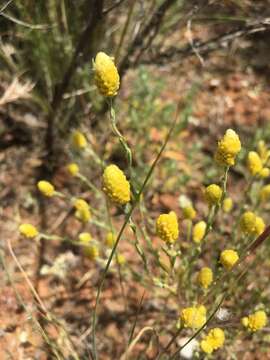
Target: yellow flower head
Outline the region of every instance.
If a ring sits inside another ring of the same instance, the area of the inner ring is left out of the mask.
[[[84,255],[90,259],[90,260],[94,260],[99,257],[99,249],[97,245],[86,245],[85,247],[84,245],[83,251]]]
[[[256,215],[255,228],[255,235],[258,236],[262,234],[265,229],[265,225],[264,221],[261,217],[257,216]]]
[[[183,211],[184,217],[185,219],[189,219],[191,220],[195,218],[196,216],[196,211],[192,205],[188,205],[188,206],[183,207]]]
[[[205,198],[208,203],[210,206],[219,204],[220,201],[222,197],[222,190],[219,185],[214,184],[210,184],[205,190]]]
[[[240,227],[241,231],[245,234],[254,234],[255,232],[256,220],[256,216],[253,212],[249,211],[247,211],[241,216],[240,221]]]
[[[174,243],[177,239],[179,235],[179,230],[177,216],[175,212],[171,211],[170,213],[166,214],[161,214],[156,221],[156,231],[158,236],[164,241],[169,244],[170,244]]]
[[[258,174],[262,171],[263,167],[263,165],[261,159],[258,154],[254,151],[250,151],[248,154],[247,161],[247,166],[252,176],[254,176]]]
[[[192,233],[192,238],[195,243],[200,243],[201,241],[204,237],[207,225],[206,224],[204,221],[200,221],[194,225]]]
[[[51,197],[53,196],[55,192],[55,188],[54,187],[50,182],[43,180],[41,182],[40,180],[37,184],[38,189],[44,196]]]
[[[119,252],[116,256],[116,262],[121,266],[125,264],[126,263],[126,259],[124,255],[123,254],[119,254]]]
[[[228,197],[224,199],[222,204],[222,208],[225,213],[229,213],[232,209],[233,207],[233,202],[231,198],[229,197]]]
[[[109,248],[113,248],[114,245],[116,240],[116,236],[111,232],[108,232],[106,236],[105,242],[106,244]]]
[[[222,347],[224,345],[225,339],[225,335],[223,330],[219,328],[214,328],[210,330],[208,334],[201,342],[201,349],[206,353],[210,354],[215,350]]]
[[[80,150],[84,149],[87,145],[87,141],[83,133],[77,130],[72,133],[71,141],[72,145],[72,147],[76,150]]]
[[[108,97],[112,97],[116,95],[120,85],[120,79],[117,68],[115,66],[113,58],[109,56],[103,52],[99,52],[96,56],[95,60],[93,64],[95,73],[95,82],[98,89],[101,95]]]
[[[37,229],[33,225],[26,223],[19,225],[19,230],[20,234],[28,238],[32,238],[36,237],[39,233]]]
[[[103,190],[112,201],[118,204],[122,205],[128,203],[130,200],[131,195],[130,194],[130,185],[126,178],[125,174],[115,165],[110,165],[105,168],[103,175]]]
[[[75,163],[71,163],[67,165],[67,169],[70,175],[72,176],[76,176],[79,172],[79,166]]]
[[[265,202],[266,201],[270,199],[270,184],[263,186],[261,190],[260,191],[260,200]]]
[[[81,199],[76,199],[74,202],[74,206],[76,210],[75,215],[77,218],[78,219],[84,223],[86,223],[90,220],[91,216],[91,214],[89,206],[85,200]]]
[[[267,322],[267,316],[265,312],[266,311],[259,310],[261,311],[256,311],[255,313],[250,315],[247,317],[242,318],[241,323],[242,321],[242,325],[246,327],[250,330],[254,332],[266,326]]]
[[[270,173],[270,169],[266,167],[263,167],[259,174],[260,177],[264,179],[265,178],[269,177]]]
[[[208,267],[203,267],[198,274],[198,281],[201,286],[205,289],[207,289],[212,282],[213,280],[213,274],[212,270]]]
[[[238,261],[239,257],[237,252],[233,250],[229,249],[222,251],[222,252],[220,256],[220,261],[223,266],[227,269],[230,270],[235,264]]]
[[[182,322],[183,322],[184,327],[188,327],[190,328],[197,329],[204,325],[206,321],[206,308],[202,305],[198,306],[196,306],[185,308],[181,311],[180,317]]]
[[[221,165],[227,166],[231,166],[235,164],[235,159],[238,153],[240,152],[241,148],[241,143],[239,138],[235,131],[231,129],[228,129],[222,139],[218,141],[218,145],[215,156],[215,160]]]
[[[90,233],[88,232],[84,232],[79,234],[79,239],[80,243],[84,244],[88,244],[92,239],[92,237]]]

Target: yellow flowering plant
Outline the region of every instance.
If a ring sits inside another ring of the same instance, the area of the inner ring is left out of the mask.
[[[236,333],[234,329],[226,328],[226,343],[222,321],[213,327],[224,304],[233,307],[241,291],[237,287],[242,276],[248,268],[248,256],[254,253],[267,237],[270,231],[264,221],[263,205],[270,199],[270,184],[263,184],[268,174],[268,151],[262,143],[256,151],[244,152],[244,166],[238,165],[242,144],[236,131],[228,129],[218,142],[213,154],[215,172],[197,181],[198,185],[191,196],[194,201],[176,202],[174,196],[163,197],[163,204],[157,200],[159,191],[164,196],[163,183],[155,178],[155,170],[179,119],[179,107],[157,155],[151,164],[145,163],[138,172],[136,153],[133,161],[132,153],[127,140],[117,128],[113,97],[117,95],[120,85],[120,77],[113,58],[100,51],[93,62],[94,81],[99,92],[108,101],[110,125],[116,142],[120,143],[124,153],[118,156],[107,156],[112,147],[108,146],[101,157],[92,142],[91,134],[87,134],[87,139],[81,131],[76,130],[71,134],[69,153],[70,158],[65,167],[65,174],[69,174],[66,181],[70,181],[70,195],[62,195],[51,200],[68,210],[65,218],[58,220],[61,224],[67,221],[68,235],[64,234],[53,223],[52,230],[56,229],[55,235],[41,233],[31,224],[20,224],[19,231],[22,240],[31,239],[61,241],[78,248],[75,255],[83,257],[82,265],[88,268],[76,286],[78,290],[90,281],[92,299],[91,326],[93,359],[97,359],[99,348],[96,343],[100,338],[98,322],[103,299],[102,292],[108,279],[113,283],[119,279],[121,295],[125,300],[125,310],[128,306],[129,284],[146,289],[149,297],[154,297],[159,314],[155,325],[158,331],[149,326],[148,330],[157,334],[162,346],[157,354],[157,359],[169,359],[178,354],[194,338],[200,339],[196,351],[198,356],[219,354],[218,350],[229,344]],[[267,312],[259,311],[243,317],[243,308],[236,309],[239,335],[244,328],[254,332],[267,326]],[[243,204],[231,190],[233,179],[229,178],[232,165],[239,173],[245,169],[248,182],[244,194]],[[42,180],[37,185],[40,192],[49,198],[59,194],[50,182]],[[126,351],[132,351],[133,339],[137,318],[131,326],[130,341]],[[160,334],[165,334],[170,339],[167,344]],[[188,339],[180,346],[178,341],[181,337]],[[138,315],[143,305],[143,296],[138,308]],[[180,192],[187,193],[183,188],[176,188]],[[139,269],[133,265],[139,262]],[[253,190],[256,194],[253,200]],[[104,127],[109,128],[107,122]],[[166,177],[166,164],[164,172]]]

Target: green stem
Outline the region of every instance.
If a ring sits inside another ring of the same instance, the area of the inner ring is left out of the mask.
[[[114,134],[118,137],[119,141],[122,146],[127,158],[128,166],[130,175],[131,175],[132,163],[132,154],[131,150],[126,141],[126,140],[117,127],[116,123],[116,119],[115,112],[113,106],[113,101],[111,98],[109,103],[110,107],[110,115],[111,123]]]
[[[92,334],[93,356],[94,360],[98,359],[96,347],[96,333],[97,311],[98,307],[101,293],[105,280],[107,274],[114,255],[116,251],[118,244],[125,229],[128,224],[130,219],[133,212],[140,200],[140,197],[149,181],[152,174],[158,162],[172,135],[174,129],[177,122],[180,109],[180,105],[178,104],[175,117],[168,132],[168,133],[160,150],[152,164],[140,189],[138,193],[134,197],[134,201],[131,206],[129,211],[126,216],[125,220],[118,234],[116,241],[109,257],[106,264],[104,271],[103,271],[100,283],[98,287],[95,304],[94,306],[92,318]]]

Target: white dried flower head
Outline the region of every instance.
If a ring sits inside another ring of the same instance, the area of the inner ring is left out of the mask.
[[[41,274],[44,275],[53,275],[57,277],[62,280],[66,278],[68,274],[77,264],[79,260],[78,259],[73,253],[69,251],[56,257],[56,258],[52,266],[44,265],[41,270]]]
[[[184,208],[188,206],[191,206],[192,204],[191,200],[185,195],[180,195],[178,199],[179,204],[180,208]]]
[[[218,320],[223,321],[227,321],[230,317],[230,311],[228,309],[224,308],[221,307],[217,312],[216,315],[215,315]]]
[[[194,353],[198,348],[198,341],[195,339],[193,339],[181,350],[179,354],[181,356],[178,358],[183,359],[194,359]],[[181,346],[182,346],[190,339],[187,337],[183,338],[182,338],[178,341],[178,345]]]

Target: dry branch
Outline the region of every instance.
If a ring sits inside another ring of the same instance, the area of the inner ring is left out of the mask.
[[[140,64],[148,64],[163,65],[173,61],[178,61],[181,57],[181,59],[198,53],[201,55],[205,55],[211,52],[227,46],[236,39],[257,33],[266,31],[270,29],[270,17],[258,20],[257,20],[246,24],[235,30],[222,34],[204,42],[198,42],[193,44],[193,47],[189,44],[182,47],[178,48],[171,46],[161,52],[159,52],[157,48],[153,48],[150,56],[141,59]]]

